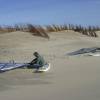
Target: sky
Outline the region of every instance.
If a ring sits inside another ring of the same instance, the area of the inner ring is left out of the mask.
[[[100,0],[0,0],[0,25],[10,25],[14,24],[31,23],[36,25],[40,25],[57,24],[70,24],[87,25],[100,25]]]

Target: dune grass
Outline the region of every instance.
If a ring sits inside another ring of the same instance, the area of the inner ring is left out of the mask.
[[[68,24],[60,25],[55,25],[55,24],[43,26],[30,24],[16,24],[12,26],[0,26],[0,33],[12,32],[16,31],[20,31],[29,32],[33,35],[42,37],[50,39],[49,38],[48,32],[57,32],[61,31],[70,30],[81,33],[81,34],[86,35],[92,37],[98,37],[98,34],[97,36],[96,31],[100,31],[100,27],[98,26],[92,26],[84,27],[80,25],[76,25],[70,24],[66,25]]]

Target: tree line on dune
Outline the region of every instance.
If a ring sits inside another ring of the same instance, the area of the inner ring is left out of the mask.
[[[92,37],[98,37],[98,34],[97,36],[96,31],[100,31],[100,27],[98,26],[92,26],[84,27],[80,25],[76,25],[70,24],[66,25],[68,24],[60,25],[54,25],[56,24],[42,26],[40,25],[26,24],[16,24],[12,26],[7,26],[9,25],[5,26],[0,26],[0,33],[13,32],[18,31],[29,32],[33,35],[47,38],[49,39],[50,38],[48,34],[48,32],[57,32],[61,31],[70,30],[81,33],[81,34],[86,35]]]

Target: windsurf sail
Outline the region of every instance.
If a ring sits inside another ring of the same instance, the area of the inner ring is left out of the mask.
[[[27,63],[14,63],[8,62],[10,63],[0,63],[0,72],[4,72],[10,70],[18,68],[20,68],[24,67],[28,65]]]
[[[98,47],[94,47],[90,48],[83,48],[73,52],[69,53],[66,54],[70,56],[76,55],[88,53],[95,53],[99,52],[100,54],[100,48]]]

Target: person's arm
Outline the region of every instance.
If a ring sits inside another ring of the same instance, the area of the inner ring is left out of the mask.
[[[37,58],[33,59],[30,63],[31,64],[33,64],[37,62]]]

